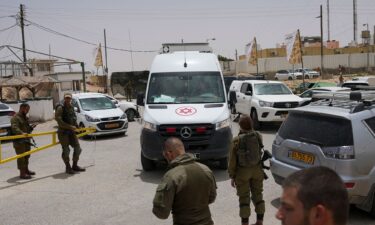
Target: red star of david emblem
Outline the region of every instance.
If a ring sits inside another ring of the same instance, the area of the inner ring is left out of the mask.
[[[179,113],[186,114],[192,113],[192,108],[184,108],[180,109]]]

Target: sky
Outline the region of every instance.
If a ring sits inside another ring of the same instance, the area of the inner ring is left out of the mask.
[[[255,36],[261,48],[274,48],[279,43],[284,43],[285,35],[299,29],[302,36],[320,36],[320,19],[316,18],[320,13],[320,5],[323,5],[324,40],[327,40],[327,0],[235,0],[231,1],[217,0],[191,0],[187,1],[175,0],[63,0],[0,0],[0,45],[22,46],[20,26],[15,26],[20,4],[24,4],[26,24],[25,31],[26,48],[36,51],[73,59],[84,62],[87,70],[97,72],[94,65],[95,51],[100,42],[104,45],[104,29],[106,30],[108,47],[122,49],[122,51],[108,49],[107,53],[109,73],[120,71],[146,70],[150,68],[152,61],[163,43],[178,42],[204,42],[208,40],[215,54],[234,59],[236,50],[239,56],[245,54],[245,47]],[[345,46],[353,40],[353,0],[329,0],[330,10],[330,34],[331,40],[338,40],[341,46]],[[358,27],[357,40],[361,41],[359,32],[367,27],[362,24],[368,24],[370,31],[374,33],[375,19],[375,0],[357,0]],[[16,60],[10,51],[3,48],[0,52],[0,61]],[[27,58],[48,58],[48,56],[43,56],[27,53]],[[22,52],[16,51],[21,58]],[[129,50],[135,51],[130,54]],[[73,68],[79,70],[78,66]]]

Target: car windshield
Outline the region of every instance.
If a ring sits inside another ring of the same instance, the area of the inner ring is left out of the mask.
[[[350,121],[346,119],[342,118],[324,115],[315,114],[311,113],[290,112],[287,118],[282,125],[278,131],[278,135],[284,139],[289,139],[304,142],[309,139],[311,143],[321,143],[323,147],[348,146],[353,145],[352,125]]]
[[[293,93],[283,84],[277,83],[263,83],[261,84],[255,84],[255,89],[254,93],[257,95],[288,95]]]
[[[219,72],[172,72],[168,73],[153,73],[150,78],[147,96],[147,104],[175,104],[198,103],[221,103],[225,102],[225,95],[221,75]]]
[[[1,103],[0,103],[0,110],[5,110],[10,108],[6,105]]]
[[[116,107],[112,101],[105,97],[93,97],[91,98],[85,98],[79,99],[79,101],[81,105],[83,110],[87,111],[98,110],[102,110],[116,108]]]

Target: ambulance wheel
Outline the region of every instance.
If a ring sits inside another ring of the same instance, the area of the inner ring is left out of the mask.
[[[226,157],[227,158],[220,159],[219,162],[219,168],[223,170],[226,170],[228,167],[228,158]]]
[[[150,171],[154,170],[156,166],[154,161],[153,161],[149,159],[144,156],[143,155],[141,151],[141,161],[142,167],[144,171]]]

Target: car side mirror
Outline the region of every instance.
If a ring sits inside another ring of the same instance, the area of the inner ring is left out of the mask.
[[[246,90],[245,95],[250,96],[252,96],[252,91],[247,91]]]
[[[138,93],[137,96],[137,105],[142,106],[146,105],[145,104],[144,101],[144,96],[145,98],[144,93]]]
[[[80,111],[78,107],[74,107],[74,111],[78,113],[80,112]]]

